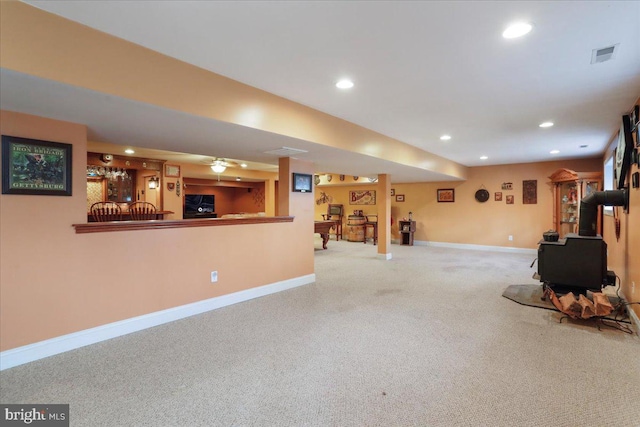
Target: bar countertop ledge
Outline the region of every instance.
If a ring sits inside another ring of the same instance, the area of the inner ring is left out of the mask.
[[[223,218],[196,219],[180,220],[158,220],[126,221],[96,222],[71,225],[75,228],[76,234],[123,231],[144,230],[175,228],[218,226],[275,223],[293,222],[294,216],[274,216],[272,217]]]

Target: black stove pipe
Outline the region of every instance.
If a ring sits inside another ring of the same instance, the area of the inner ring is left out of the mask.
[[[613,206],[628,206],[628,194],[627,190],[608,190],[606,191],[598,191],[593,193],[581,200],[580,208],[579,227],[579,236],[596,236],[598,205]]]

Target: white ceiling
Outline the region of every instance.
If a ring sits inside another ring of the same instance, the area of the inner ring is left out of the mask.
[[[640,1],[523,1],[438,2],[370,1],[249,1],[239,2],[197,1],[54,1],[27,1],[27,3],[176,58],[352,122],[468,166],[540,161],[601,155],[612,134],[620,125],[620,118],[640,95]],[[260,146],[305,148],[320,171],[366,176],[380,172],[391,173],[393,181],[442,180],[446,177],[380,160],[209,120],[107,96],[113,108],[117,104],[122,117],[87,112],[87,108],[55,105],[59,118],[88,124],[93,139],[119,143],[275,164],[278,160],[257,152],[254,140],[261,140]],[[68,99],[83,98],[85,107],[95,108],[106,96],[12,72],[2,71],[2,99],[13,85],[29,85],[32,98],[16,93],[1,104],[4,109],[18,103],[25,113],[35,108],[48,109],[39,95],[63,91]],[[504,40],[500,34],[507,24],[520,18],[534,23],[534,30],[522,39]],[[184,135],[190,126],[195,141],[176,145],[174,138],[151,135],[150,122],[171,123],[174,135]],[[614,60],[591,66],[592,50],[620,44]],[[341,77],[351,77],[356,87],[343,92],[333,85]],[[216,135],[216,153],[208,152],[211,135]],[[542,130],[537,124],[549,119],[556,126]],[[148,122],[130,119],[132,114],[147,117]],[[446,143],[438,138],[445,132],[453,137]],[[554,149],[561,150],[556,156],[548,153]],[[241,144],[248,134],[253,140]]]

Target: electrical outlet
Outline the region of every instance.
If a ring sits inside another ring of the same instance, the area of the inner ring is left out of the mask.
[[[218,280],[218,272],[216,271],[212,271],[211,274],[211,283],[217,282]]]
[[[513,235],[509,235],[508,238],[509,241],[513,241]]]

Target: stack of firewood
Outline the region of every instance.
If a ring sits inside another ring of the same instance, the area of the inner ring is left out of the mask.
[[[583,319],[588,319],[592,317],[603,317],[608,315],[613,311],[613,307],[608,297],[604,293],[600,292],[592,294],[593,302],[580,293],[578,300],[572,292],[570,292],[558,298],[553,290],[548,289],[550,298],[555,307],[563,313],[574,319],[582,318]]]

